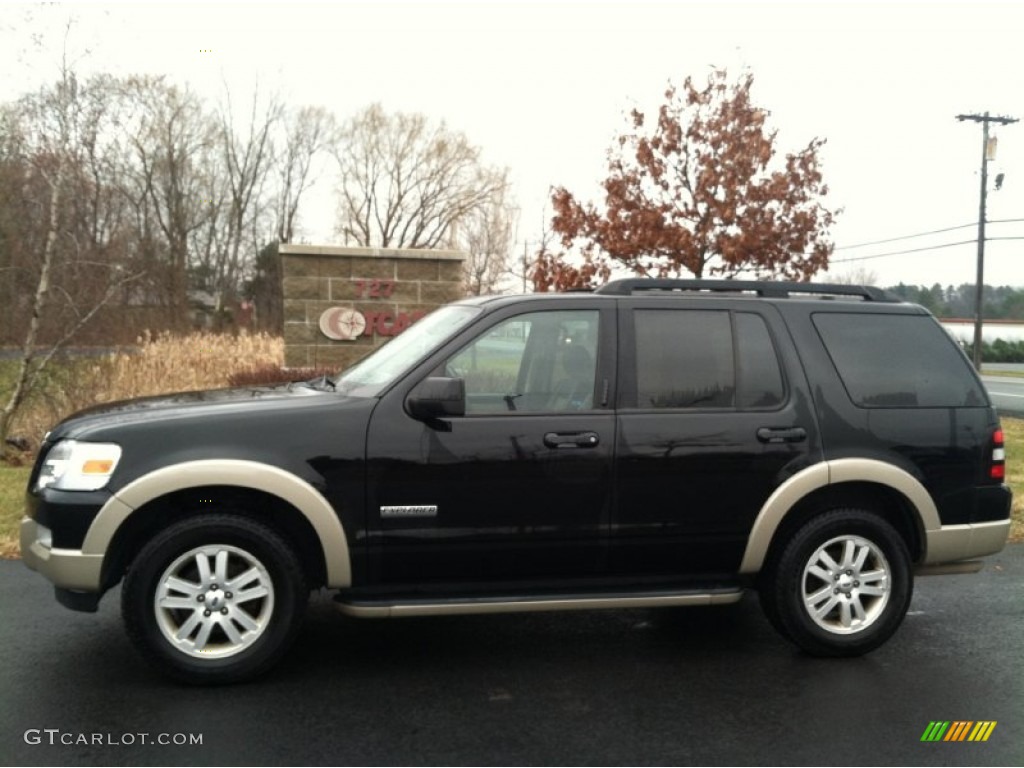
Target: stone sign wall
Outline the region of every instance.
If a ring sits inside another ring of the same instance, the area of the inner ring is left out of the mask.
[[[457,251],[328,247],[285,244],[279,250],[282,262],[284,314],[285,368],[312,367],[337,369],[348,367],[437,307],[462,297],[461,268],[466,255]]]

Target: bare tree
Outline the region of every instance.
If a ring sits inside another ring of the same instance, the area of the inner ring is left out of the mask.
[[[283,106],[274,96],[261,106],[258,89],[253,95],[246,122],[241,131],[237,130],[230,94],[227,90],[219,115],[219,139],[227,188],[226,209],[226,246],[216,263],[213,284],[217,302],[217,317],[228,299],[233,296],[244,273],[253,264],[261,238],[260,223],[266,208],[265,184],[273,158],[272,130],[283,114]]]
[[[491,201],[507,188],[507,171],[482,165],[479,152],[463,134],[449,130],[443,122],[435,128],[422,114],[387,113],[375,103],[345,123],[333,151],[339,167],[337,233],[349,244],[380,247],[433,248],[450,241],[451,228],[471,212]]]
[[[512,250],[515,239],[518,209],[506,202],[504,193],[469,212],[458,225],[453,243],[468,254],[463,264],[463,281],[466,292],[471,295],[482,295],[496,292],[502,280],[512,274]]]
[[[103,187],[109,172],[110,153],[105,145],[111,131],[104,106],[108,90],[105,82],[80,83],[64,56],[57,84],[4,110],[1,164],[4,170],[6,203],[14,196],[27,200],[26,218],[19,221],[6,217],[2,234],[13,252],[6,269],[21,275],[21,284],[31,288],[30,313],[23,335],[14,384],[0,412],[0,446],[4,445],[17,412],[39,383],[42,374],[58,351],[80,332],[133,275],[126,275],[117,256],[111,252],[119,239],[120,201],[109,196]],[[46,335],[45,316],[59,316]]]
[[[210,167],[216,140],[216,126],[204,109],[203,103],[192,91],[167,83],[163,78],[133,77],[127,82],[128,98],[135,108],[126,132],[135,154],[135,172],[126,175],[127,194],[136,207],[136,215],[146,247],[143,254],[151,270],[161,261],[165,302],[171,309],[173,321],[180,326],[187,318],[187,274],[189,265],[190,241],[195,231],[207,224],[215,209],[203,193],[208,191],[206,169]]]
[[[189,288],[214,292],[219,269],[225,260],[225,255],[229,250],[229,232],[226,224],[230,203],[230,191],[221,153],[215,149],[209,153],[207,161],[198,180],[203,210],[202,224],[190,233],[187,272]]]
[[[283,331],[283,302],[278,244],[293,242],[299,222],[300,202],[318,178],[316,161],[334,142],[336,128],[333,115],[320,107],[305,107],[283,113],[275,131],[275,150],[269,175],[273,189],[271,202],[275,239],[272,243],[261,239],[260,216],[254,217],[251,226],[255,256],[244,287],[247,297],[252,300],[254,322],[260,327],[279,333]]]
[[[282,122],[280,145],[274,164],[277,189],[275,207],[277,239],[279,243],[291,243],[295,235],[300,202],[305,192],[311,188],[317,179],[314,167],[315,159],[332,144],[336,129],[333,115],[321,107],[305,107],[297,110],[291,110]]]
[[[852,285],[878,286],[878,274],[874,271],[864,267],[857,267],[846,272],[828,275],[828,282],[839,284]]]

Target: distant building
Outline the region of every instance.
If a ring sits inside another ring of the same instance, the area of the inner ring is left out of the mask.
[[[1024,322],[1013,320],[984,320],[982,327],[982,338],[984,342],[991,343],[998,339],[1010,342],[1024,340]],[[960,343],[969,344],[973,342],[974,334],[974,319],[944,319],[939,321]]]

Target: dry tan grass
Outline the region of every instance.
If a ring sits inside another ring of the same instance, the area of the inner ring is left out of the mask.
[[[20,521],[24,511],[24,495],[30,472],[30,467],[7,467],[0,464],[0,559],[16,558],[20,555],[19,538]]]
[[[0,538],[0,559],[7,559],[11,560],[20,559],[20,545],[16,535],[2,535]]]
[[[182,391],[227,387],[230,375],[271,365],[281,365],[283,361],[283,339],[263,333],[233,336],[199,332],[179,337],[168,333],[138,339],[139,353],[121,352],[97,359],[79,360],[69,364],[55,364],[45,375],[44,384],[16,419],[12,434],[28,437],[36,447],[49,427],[69,414],[91,405],[136,397]]]
[[[1010,540],[1014,542],[1024,542],[1024,420],[1004,417],[1001,421],[1004,432],[1007,455],[1006,465],[1007,471],[1006,481],[1012,489],[1014,494],[1013,505],[1011,516],[1011,527]]]
[[[107,387],[97,391],[95,400],[102,401],[177,391],[205,389],[227,386],[228,379],[234,372],[251,370],[269,364],[280,364],[283,358],[283,342],[281,338],[263,334],[241,334],[237,337],[206,333],[194,333],[184,337],[165,334],[140,340],[141,355],[118,354],[100,365],[99,378]]]

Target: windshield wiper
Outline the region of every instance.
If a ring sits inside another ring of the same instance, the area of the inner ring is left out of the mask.
[[[294,385],[298,385],[325,391],[336,391],[336,386],[335,381],[330,378],[325,374],[309,380],[298,382],[293,382]]]

